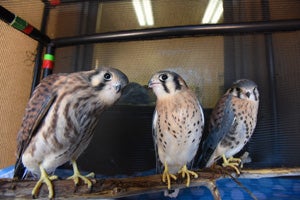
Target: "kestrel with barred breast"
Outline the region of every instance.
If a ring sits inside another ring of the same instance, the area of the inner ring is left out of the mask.
[[[49,199],[54,196],[53,186],[51,181],[58,177],[47,175],[54,172],[56,168],[69,161],[73,164],[74,175],[69,178],[74,179],[75,185],[82,179],[91,189],[92,183],[87,177],[81,175],[77,167],[76,160],[87,147],[92,137],[100,115],[104,109],[114,104],[120,98],[122,89],[128,84],[128,79],[126,75],[119,70],[112,68],[100,68],[95,70],[78,72],[67,74],[54,74],[44,78],[35,90],[27,105],[21,128],[18,133],[17,162],[16,160],[14,178],[21,179],[29,172],[40,177],[36,185],[32,191],[32,195],[36,197],[42,182],[47,184],[49,192]]]

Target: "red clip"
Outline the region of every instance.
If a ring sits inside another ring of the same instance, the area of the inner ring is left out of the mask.
[[[45,69],[53,69],[54,65],[54,62],[50,60],[43,60],[43,63],[42,68]]]
[[[51,0],[50,3],[50,5],[55,6],[59,5],[61,3],[60,0]]]

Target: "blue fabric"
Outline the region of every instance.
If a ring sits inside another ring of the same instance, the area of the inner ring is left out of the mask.
[[[272,178],[250,179],[238,179],[247,189],[251,191],[254,196],[259,200],[266,200],[270,199],[275,200],[300,200],[300,177],[296,178]],[[221,200],[251,200],[253,199],[246,191],[236,184],[233,180],[229,179],[222,179],[217,181],[217,186],[221,195]],[[194,187],[192,188],[187,188],[180,191],[177,200],[214,200],[210,192],[207,188],[203,187]],[[171,198],[164,197],[162,192],[158,193],[152,194],[145,194],[137,196],[123,198],[121,199],[135,200],[152,199],[171,200]]]
[[[2,169],[0,169],[0,178],[12,178],[13,176],[14,171],[14,167],[13,165]]]
[[[259,200],[265,200],[269,199],[276,200],[282,200],[286,199],[291,200],[300,200],[300,177],[278,177],[276,178],[246,179],[238,179],[247,189],[251,191],[254,196]],[[233,180],[226,178],[217,181],[217,186],[221,195],[222,200],[245,200],[252,199],[250,195],[242,188],[236,184]],[[210,192],[207,188],[203,187],[193,187],[180,190],[178,197],[175,199],[182,200],[214,200]],[[145,194],[123,198],[120,199],[127,200],[137,200],[154,199],[158,200],[160,199],[165,200],[172,199],[164,196],[162,191],[157,193]],[[0,170],[0,178],[12,178],[13,176],[14,166],[10,166]],[[73,174],[72,170],[64,170],[60,169],[55,172],[55,174],[61,177],[67,177]],[[135,174],[135,176],[145,176],[150,175],[154,173],[154,171],[149,171],[145,172],[140,172]],[[96,178],[105,178],[105,176],[101,175],[97,175]],[[119,175],[114,177],[120,178],[128,176],[123,175]]]

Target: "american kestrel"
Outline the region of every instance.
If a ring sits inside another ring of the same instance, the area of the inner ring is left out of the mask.
[[[189,89],[185,81],[179,75],[174,72],[168,71],[160,71],[153,75],[149,82],[148,86],[153,89],[153,91],[157,97],[156,106],[153,118],[153,135],[156,154],[156,164],[158,173],[162,173],[162,178],[163,182],[167,181],[168,189],[169,191],[171,188],[171,179],[177,179],[174,173],[180,173],[184,179],[186,175],[187,179],[186,187],[188,187],[190,183],[190,175],[197,177],[197,174],[189,169],[192,163],[200,142],[204,125],[204,117],[202,108],[196,96],[193,91]],[[177,196],[179,189],[169,196]]]
[[[53,187],[51,181],[57,178],[56,176],[48,176],[58,167],[71,160],[73,166],[74,174],[71,178],[77,186],[79,179],[83,180],[91,189],[92,183],[87,177],[81,175],[77,167],[76,160],[87,147],[93,135],[94,130],[100,115],[104,109],[115,103],[121,95],[121,91],[128,84],[128,79],[126,75],[117,69],[111,68],[101,68],[89,71],[85,71],[67,74],[54,74],[49,76],[42,80],[35,90],[27,105],[21,128],[18,133],[17,159],[15,167],[14,178],[23,179],[27,171],[41,177],[32,191],[32,195],[36,196],[42,183],[46,183],[49,191],[49,199],[54,196]]]
[[[211,167],[218,159],[222,158],[224,167],[228,166],[234,168],[238,174],[240,173],[237,167],[239,166],[241,160],[237,158],[233,158],[234,155],[241,151],[252,135],[256,126],[259,102],[259,94],[256,83],[250,80],[242,79],[237,81],[232,85],[218,102],[211,115],[209,125],[209,130],[207,138],[203,141],[202,148],[202,153],[197,164],[201,167]]]

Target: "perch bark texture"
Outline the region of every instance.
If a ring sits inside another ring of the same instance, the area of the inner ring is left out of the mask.
[[[166,189],[166,185],[161,180],[161,175],[151,175],[151,176],[124,178],[118,178],[96,179],[91,191],[89,191],[86,185],[75,186],[73,180],[57,180],[53,181],[55,195],[55,199],[66,199],[101,198],[115,198],[162,191]],[[27,180],[17,181],[10,179],[0,179],[0,199],[13,199],[17,198],[24,199],[32,199],[31,192],[36,183],[36,180]],[[199,178],[195,179],[192,179],[190,187],[201,186],[207,187],[212,193],[215,199],[220,199],[220,196],[215,184],[218,179],[231,177],[222,170],[205,169],[197,172]],[[300,176],[300,168],[276,168],[272,169],[258,169],[254,170],[246,169],[242,170],[241,178],[260,178],[286,176]],[[47,199],[48,194],[48,190],[45,184],[43,184],[39,194],[39,199]],[[172,182],[173,189],[178,188],[185,188],[185,180],[179,178],[176,182]]]

